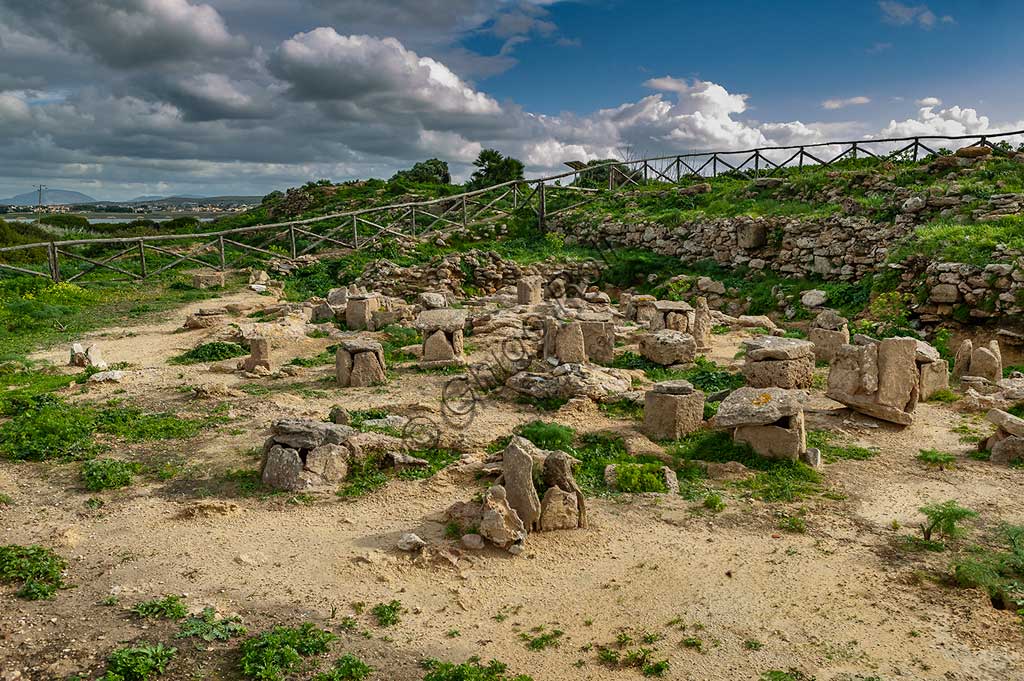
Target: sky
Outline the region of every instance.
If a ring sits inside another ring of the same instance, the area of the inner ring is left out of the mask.
[[[1017,0],[899,2],[895,0],[719,0],[715,2],[607,0],[0,0],[0,198],[28,191],[35,183],[83,192],[100,199],[122,200],[141,195],[257,195],[319,179],[382,178],[431,156],[448,161],[456,179],[466,179],[481,148],[495,148],[522,159],[533,176],[564,170],[563,161],[664,155],[682,152],[920,134],[969,134],[1024,129],[1024,60],[1019,45],[1024,3]]]

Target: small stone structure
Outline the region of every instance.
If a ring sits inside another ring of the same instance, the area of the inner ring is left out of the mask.
[[[465,363],[463,330],[466,323],[467,314],[464,310],[454,309],[435,309],[422,311],[416,319],[415,326],[422,332],[423,342],[420,366],[426,368],[461,366]]]
[[[357,431],[349,427],[328,423],[295,419],[283,419],[272,424],[271,433],[264,446],[261,470],[262,483],[270,488],[291,491],[298,491],[335,484],[345,480],[348,474],[350,460],[356,454],[347,442]]]
[[[364,387],[386,383],[386,364],[382,345],[376,341],[360,339],[347,339],[341,341],[336,352],[336,376],[339,387]]]
[[[696,342],[693,336],[676,330],[663,329],[644,335],[639,342],[639,353],[650,361],[663,366],[669,366],[679,364],[689,364],[694,361],[696,354]]]
[[[193,330],[211,328],[224,324],[227,320],[227,308],[200,308],[195,313],[188,316],[183,326],[187,329]]]
[[[543,358],[551,364],[582,364],[588,361],[584,331],[583,325],[579,321],[558,319],[549,317],[544,320]]]
[[[1024,420],[1009,413],[998,409],[991,409],[986,416],[987,420],[997,426],[997,432],[979,443],[978,448],[983,451],[987,450],[991,452],[990,461],[995,464],[1006,465],[1024,461]]]
[[[92,345],[87,348],[83,348],[82,344],[76,343],[71,346],[69,361],[69,366],[82,367],[93,367],[102,371],[107,369],[108,365],[102,356],[100,348],[96,345]]]
[[[840,346],[829,373],[827,396],[855,410],[880,419],[903,425],[910,425],[913,421],[913,414],[920,396],[920,376],[917,364],[918,340],[911,338],[890,338],[879,341],[858,338],[865,344]]]
[[[915,360],[918,369],[919,399],[923,401],[931,398],[935,393],[949,388],[949,366],[947,361],[942,359],[938,350],[926,342],[915,339],[917,346]]]
[[[998,383],[1002,378],[1002,356],[998,341],[992,339],[987,346],[975,347],[970,339],[963,341],[955,356],[953,371],[953,377],[959,380],[966,376],[971,376],[984,379],[991,383]]]
[[[696,389],[684,379],[657,383],[652,390],[645,392],[643,432],[652,440],[676,440],[689,433],[699,430],[703,423],[704,393]]]
[[[350,330],[371,330],[373,314],[381,308],[381,300],[379,295],[371,293],[365,294],[349,295],[346,302],[345,315],[346,326]]]
[[[211,272],[197,272],[193,274],[192,281],[193,288],[200,289],[217,288],[215,287],[223,288],[225,285],[225,272],[213,271]]]
[[[832,310],[824,310],[815,317],[810,326],[807,338],[814,344],[814,353],[816,361],[825,362],[831,364],[839,347],[850,342],[850,336],[848,320]]]
[[[810,388],[813,378],[815,345],[809,341],[771,336],[758,336],[743,343],[746,353],[743,373],[749,386],[756,388],[776,387],[785,389]]]
[[[687,333],[691,331],[695,316],[695,309],[689,304],[682,301],[666,301],[656,300],[651,305],[653,311],[648,322],[650,331],[666,329]]]
[[[544,278],[540,276],[534,275],[524,277],[519,280],[516,285],[517,291],[517,302],[521,305],[533,305],[541,303],[543,299]]]
[[[238,362],[237,366],[239,370],[252,373],[261,372],[269,372],[271,368],[270,340],[267,338],[258,337],[250,339],[249,344],[250,355]]]
[[[731,429],[734,441],[748,443],[758,455],[770,458],[797,460],[806,452],[806,436],[803,410],[795,392],[779,388],[759,388],[745,387],[736,390],[723,400],[713,421],[715,428]]]
[[[580,312],[577,318],[583,334],[585,354],[591,362],[606,364],[612,362],[614,358],[615,334],[615,327],[610,314],[598,312]]]
[[[584,364],[561,364],[549,372],[523,371],[514,374],[507,379],[506,386],[518,393],[536,399],[570,399],[574,397],[587,397],[597,400],[613,395],[629,391],[631,387],[630,375],[624,371]]]
[[[691,331],[696,343],[696,351],[699,353],[705,353],[711,350],[711,340],[713,324],[710,309],[708,303],[707,298],[703,296],[696,297]]]

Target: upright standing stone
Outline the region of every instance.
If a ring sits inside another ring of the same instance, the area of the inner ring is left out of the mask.
[[[694,389],[691,384],[683,380],[660,382],[653,389],[645,393],[645,401],[643,431],[651,440],[675,440],[700,429],[703,423],[704,393]]]
[[[712,328],[712,321],[710,311],[706,297],[700,296],[696,298],[694,312],[692,334],[696,343],[696,349],[698,353],[705,353],[711,350]]]
[[[543,299],[543,278],[535,275],[521,278],[517,283],[517,302],[521,305],[532,305],[539,304]]]
[[[504,484],[509,504],[517,513],[527,531],[539,530],[539,521],[541,514],[541,505],[533,481],[533,472],[534,460],[530,453],[537,450],[532,443],[519,436],[514,436],[504,451],[502,467]]]
[[[250,340],[250,356],[240,361],[238,367],[244,371],[253,372],[259,369],[269,371],[271,368],[270,341],[266,338],[254,338]]]
[[[375,341],[355,338],[343,340],[336,351],[336,378],[340,387],[364,387],[386,383],[386,366],[382,344]]]
[[[593,362],[604,364],[612,362],[614,358],[615,334],[614,324],[608,314],[600,313],[581,313],[578,318],[583,333],[585,350],[588,359]]]
[[[380,309],[380,300],[378,296],[372,294],[368,295],[349,296],[347,302],[345,315],[346,325],[349,330],[365,330],[370,328],[372,316],[374,312]]]
[[[847,320],[831,310],[825,310],[818,314],[812,323],[807,337],[814,345],[815,360],[832,364],[839,347],[850,342],[850,334]]]
[[[426,368],[460,366],[465,363],[463,331],[467,316],[464,310],[445,308],[422,311],[414,323],[423,335],[424,340],[420,362],[420,366]]]
[[[969,374],[971,360],[974,348],[971,340],[967,339],[962,342],[957,351],[954,360],[952,375],[955,380],[959,380],[963,376]]]

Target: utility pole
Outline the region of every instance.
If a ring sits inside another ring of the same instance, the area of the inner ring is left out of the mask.
[[[34,186],[38,191],[38,195],[37,206],[42,209],[43,199],[43,193],[47,188],[47,186],[42,184]]]

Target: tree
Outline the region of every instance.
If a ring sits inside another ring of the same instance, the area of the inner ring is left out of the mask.
[[[478,169],[472,175],[467,187],[472,190],[479,189],[519,179],[523,179],[524,165],[521,161],[512,157],[506,157],[498,151],[493,149],[483,149],[473,163]]]
[[[440,184],[451,184],[451,179],[448,164],[436,158],[432,158],[425,161],[415,163],[411,169],[396,172],[389,181],[404,180],[415,183]]]

